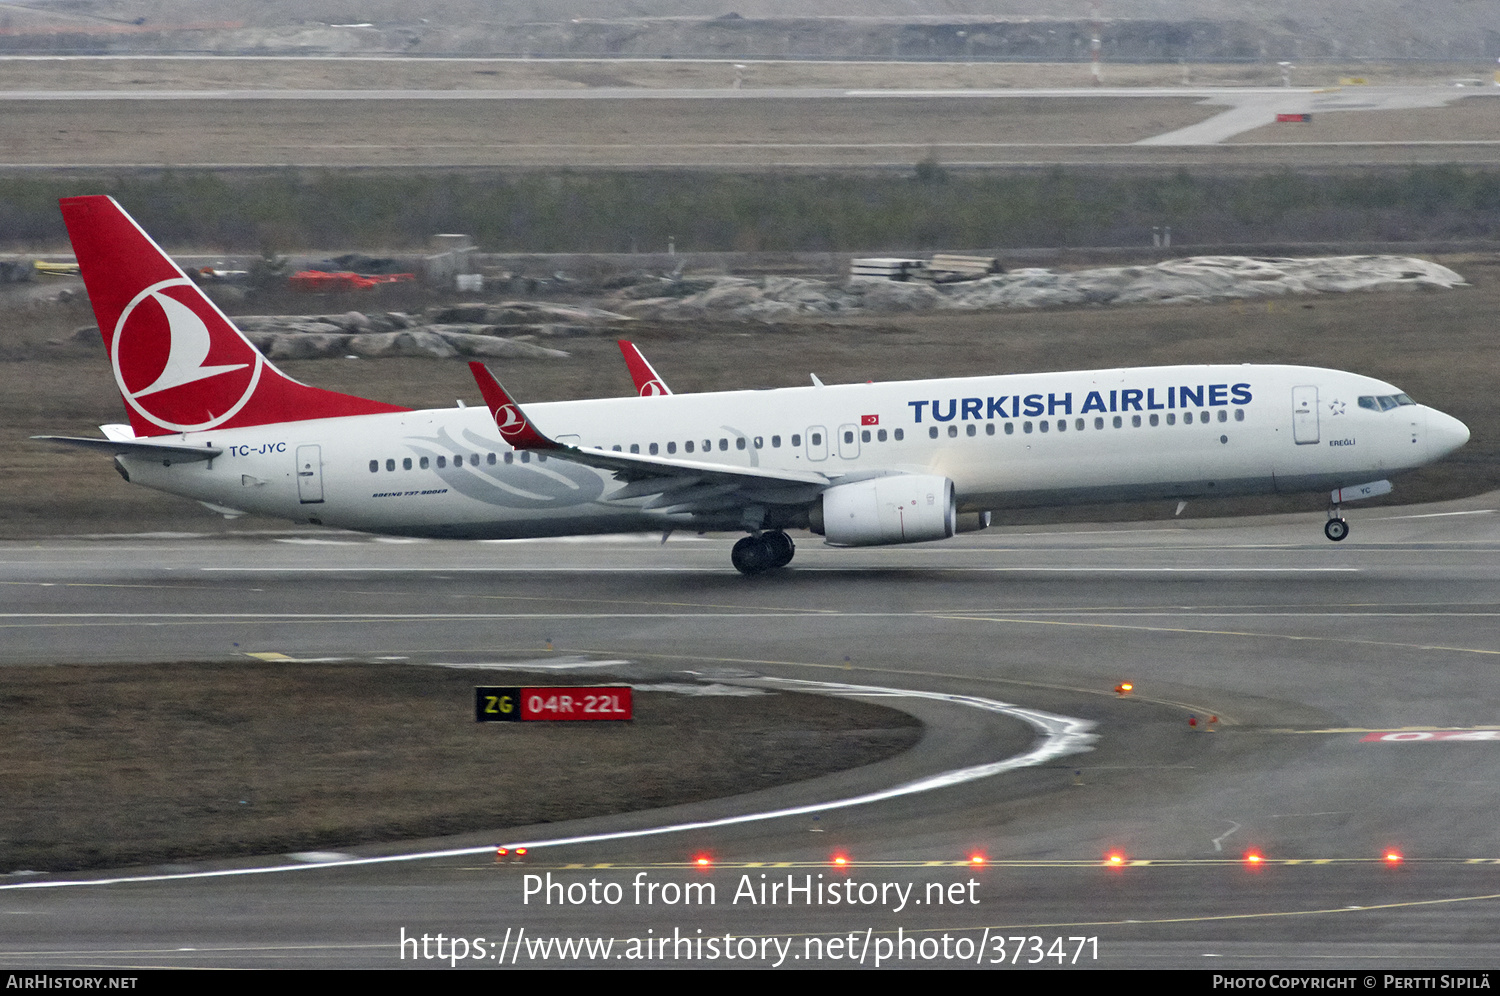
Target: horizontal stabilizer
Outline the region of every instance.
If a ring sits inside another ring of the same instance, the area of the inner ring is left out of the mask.
[[[32,436],[34,440],[103,451],[119,455],[143,456],[182,462],[209,461],[223,454],[223,450],[217,447],[148,442],[137,440],[102,439],[90,437]]]

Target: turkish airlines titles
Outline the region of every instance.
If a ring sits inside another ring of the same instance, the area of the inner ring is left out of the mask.
[[[1249,383],[1165,387],[1164,395],[1158,387],[1116,389],[1105,392],[1094,390],[1087,392],[1078,414],[1182,409],[1247,405],[1253,400]],[[921,424],[925,410],[936,421],[1030,417],[1059,414],[1072,415],[1074,392],[1059,394],[1053,393],[946,399],[946,411],[941,400],[916,400],[907,402],[914,412],[914,422]]]

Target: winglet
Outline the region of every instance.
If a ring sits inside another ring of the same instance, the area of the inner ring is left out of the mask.
[[[617,344],[622,352],[639,395],[643,397],[668,395],[672,392],[634,344],[627,340],[617,340]]]
[[[485,402],[493,417],[503,439],[516,450],[548,450],[561,448],[558,444],[544,436],[535,429],[518,406],[483,363],[472,361],[468,364],[475,378]]]

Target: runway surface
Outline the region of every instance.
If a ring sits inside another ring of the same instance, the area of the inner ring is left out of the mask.
[[[804,680],[933,694],[883,700],[922,715],[928,732],[909,754],[857,771],[713,803],[392,848],[352,848],[358,858],[447,850],[449,856],[330,866],[285,858],[131,871],[152,881],[52,886],[63,879],[10,875],[0,889],[0,963],[13,967],[152,966],[433,966],[453,960],[472,967],[550,964],[908,965],[1013,964],[1218,968],[1492,967],[1500,956],[1500,834],[1493,817],[1500,752],[1500,564],[1500,494],[1435,507],[1351,509],[1352,536],[1337,546],[1321,538],[1321,514],[1128,526],[993,530],[938,544],[854,551],[827,550],[804,536],[791,571],[746,580],[728,569],[728,539],[687,537],[491,543],[392,542],[340,533],[60,540],[0,545],[0,626],[5,663],[227,659],[254,652],[295,659],[406,657],[416,666],[530,659],[576,666],[607,659],[640,681],[690,671],[728,681]],[[550,842],[834,803],[1024,754],[1048,739],[1035,725],[975,703],[983,699],[1091,725],[1093,748],[944,787],[766,819],[549,846]],[[486,844],[531,843],[526,862],[496,864]],[[200,877],[270,863],[300,870]],[[1138,689],[1127,699],[1112,691],[1124,679]]]

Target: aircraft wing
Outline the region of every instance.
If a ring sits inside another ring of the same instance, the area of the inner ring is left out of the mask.
[[[650,498],[642,507],[673,512],[708,513],[759,504],[800,504],[811,501],[833,483],[834,477],[817,472],[778,470],[694,461],[563,445],[539,432],[483,363],[471,362],[470,367],[504,440],[517,449],[543,451],[581,464],[607,470],[626,486],[610,496],[610,501]]]
[[[33,440],[99,450],[118,455],[144,456],[179,462],[209,461],[223,454],[223,450],[215,447],[151,442],[139,440],[105,439],[89,437],[33,436]]]

